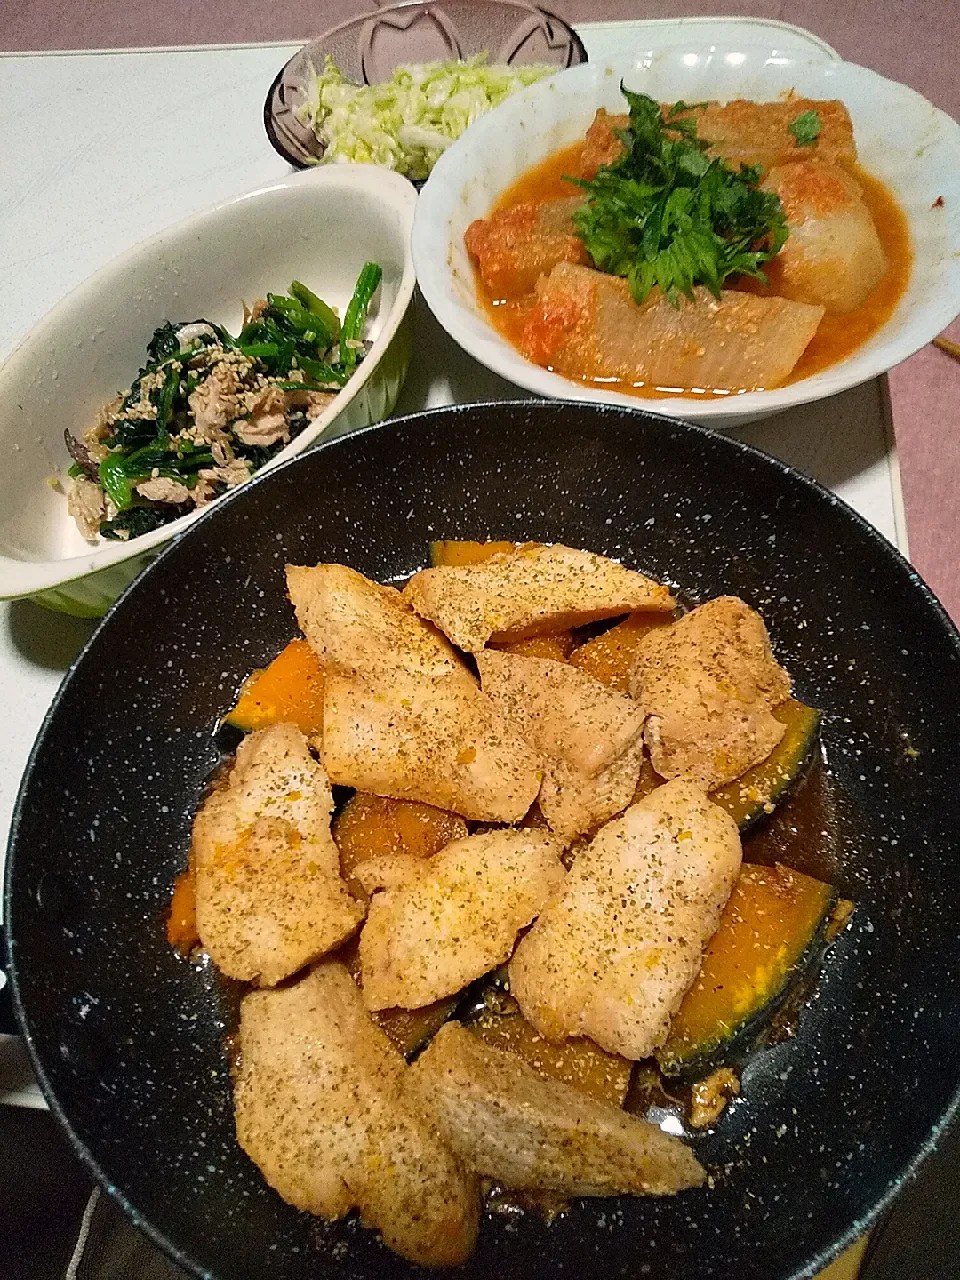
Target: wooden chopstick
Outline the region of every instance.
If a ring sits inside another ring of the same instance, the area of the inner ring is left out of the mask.
[[[960,360],[960,344],[938,335],[931,342],[956,360]]]

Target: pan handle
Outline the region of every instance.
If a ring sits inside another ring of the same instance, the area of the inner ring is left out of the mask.
[[[0,1034],[9,1035],[19,1035],[19,1029],[13,1012],[12,991],[6,969],[6,945],[4,931],[0,925]]]

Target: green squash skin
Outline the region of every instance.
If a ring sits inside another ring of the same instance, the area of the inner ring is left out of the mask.
[[[702,1078],[754,1044],[771,1019],[800,981],[820,960],[826,948],[827,925],[838,900],[835,890],[827,898],[815,926],[800,948],[793,963],[782,971],[780,983],[774,988],[758,994],[751,1007],[734,1026],[719,1032],[706,1044],[692,1045],[683,1053],[657,1059],[663,1075],[686,1082],[693,1082]],[[781,762],[780,776],[766,797],[750,804],[737,821],[742,839],[782,802],[805,775],[819,744],[821,712],[805,706],[805,724],[798,741],[790,745],[790,752]],[[785,755],[779,745],[771,756]]]
[[[747,835],[781,803],[806,772],[819,745],[819,733],[822,716],[817,709],[806,707],[807,722],[802,738],[790,755],[782,760],[781,774],[767,796],[752,802],[745,802],[745,812],[737,817],[741,837]],[[775,760],[783,753],[782,744],[778,746],[767,760]],[[739,785],[735,782],[726,786],[722,790]]]
[[[783,971],[779,985],[761,995],[735,1026],[705,1044],[689,1045],[685,1054],[661,1058],[659,1051],[656,1056],[662,1075],[686,1083],[695,1083],[722,1066],[732,1065],[732,1060],[752,1049],[776,1012],[807,976],[819,965],[828,947],[827,932],[830,919],[839,899],[837,892],[833,890],[827,897],[821,914],[793,963]]]

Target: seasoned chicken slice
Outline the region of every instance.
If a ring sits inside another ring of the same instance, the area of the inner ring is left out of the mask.
[[[379,677],[391,669],[432,677],[458,672],[469,680],[469,673],[445,637],[415,614],[395,588],[380,585],[345,565],[322,564],[312,567],[288,565],[286,571],[288,590],[300,627],[324,668],[343,674],[358,674]]]
[[[241,1004],[240,1035],[241,1066],[235,1087],[236,1128],[239,1145],[260,1168],[269,1184],[294,1207],[334,1220],[356,1206],[366,1222],[379,1229],[387,1246],[412,1262],[435,1267],[456,1265],[470,1256],[477,1234],[479,1199],[476,1179],[465,1171],[438,1132],[438,1126],[405,1086],[409,1070],[402,1056],[365,1012],[356,984],[341,964],[325,961],[289,987],[248,994]]]
[[[491,697],[501,712],[541,753],[563,761],[587,777],[593,777],[619,757],[642,735],[644,719],[640,706],[630,697],[611,690],[592,676],[566,662],[489,650],[476,654],[483,691]]]
[[[516,297],[532,291],[539,276],[561,261],[585,262],[589,260],[581,239],[577,236],[571,219],[573,212],[585,204],[581,196],[541,203],[523,202],[493,213],[489,218],[472,221],[464,236],[467,251],[476,262],[484,284],[493,298],[499,299]]]
[[[609,1051],[636,1060],[648,1057],[667,1035],[671,1019],[699,970],[703,948],[715,931],[739,870],[741,849],[737,824],[691,781],[680,779],[664,784],[604,827],[577,856],[559,895],[543,912],[518,946],[509,967],[511,991],[525,1017],[549,1040],[587,1035]]]
[[[560,861],[561,845],[546,834],[538,831],[504,829],[457,840],[424,864],[422,873],[409,884],[374,895],[360,940],[363,998],[367,1009],[418,1008],[463,989],[471,982],[505,961],[513,949],[518,932],[529,924],[558,889],[566,874]]]
[[[765,268],[773,293],[796,301],[824,306],[828,314],[844,314],[860,306],[886,273],[889,265],[861,188],[849,172],[840,166],[813,162],[798,161],[772,169],[762,185],[778,194],[786,216],[790,233],[786,244]]]
[[[636,610],[670,611],[675,603],[667,588],[602,556],[558,545],[530,544],[473,565],[436,567],[416,573],[404,589],[404,597],[420,615],[433,621],[459,648],[476,653],[489,642],[506,642],[616,616]]]
[[[353,877],[368,896],[378,890],[396,888],[407,885],[418,879],[426,865],[426,861],[414,855],[402,853],[387,853],[373,856],[357,863],[353,870]]]
[[[331,675],[325,683],[322,758],[332,782],[383,796],[421,801],[479,821],[517,822],[523,817],[538,794],[542,772],[540,761],[527,743],[506,722],[472,677],[464,682],[458,672],[431,680],[394,671],[385,673],[379,681]]]
[[[674,307],[655,286],[640,306],[632,298],[627,281],[577,264],[561,263],[538,281],[535,300],[527,311],[519,346],[528,358],[573,379],[615,379],[630,385],[656,388],[721,392],[762,390],[783,384],[814,335],[825,311],[821,307],[779,298],[724,289],[718,300],[703,286],[694,287],[694,302],[682,297]]]
[[[703,1184],[707,1176],[690,1148],[654,1126],[562,1082],[545,1080],[515,1055],[492,1048],[455,1021],[444,1025],[407,1074],[408,1089],[435,1117],[447,1140],[468,1169],[514,1190],[546,1190],[569,1196],[666,1195]]]
[[[738,597],[718,597],[692,611],[671,627],[649,632],[638,646],[631,688],[648,715],[645,736],[655,770],[667,779],[690,773],[708,790],[735,779],[768,756],[786,730],[770,711],[790,695],[790,677],[773,659],[768,633],[760,616]]]
[[[611,818],[625,809],[634,798],[643,763],[643,741],[637,740],[618,758],[593,777],[588,777],[562,761],[547,761],[538,801],[550,829],[567,845],[579,836],[593,833]]]
[[[196,869],[197,926],[202,943],[217,967],[229,977],[271,986],[338,945],[354,931],[365,910],[350,894],[340,875],[339,853],[329,831],[333,800],[327,776],[308,751],[306,738],[295,726],[281,722],[251,734],[238,746],[235,765],[227,781],[205,800],[193,823],[193,847]]]
[[[551,829],[566,842],[592,831],[628,805],[633,797],[642,764],[642,732],[644,719],[641,707],[630,697],[611,690],[589,674],[564,662],[486,650],[476,655],[484,692],[489,694],[503,714],[544,757],[544,776],[539,797],[540,807]]]

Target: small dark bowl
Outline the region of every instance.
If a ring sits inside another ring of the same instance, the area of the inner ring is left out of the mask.
[[[321,69],[328,54],[349,82],[370,85],[389,79],[398,65],[450,59],[465,59],[485,51],[492,63],[522,64],[547,63],[561,70],[587,61],[587,53],[578,35],[566,22],[543,7],[517,0],[410,0],[369,12],[341,24],[306,45],[282,67],[266,96],[263,118],[268,139],[281,156],[296,168],[305,168],[321,159],[324,148],[310,127],[297,120],[296,111],[304,101],[312,67]]]
[[[437,409],[338,440],[242,488],[173,543],[108,616],[60,690],[31,759],[13,822],[5,905],[17,1010],[46,1097],[99,1178],[147,1232],[196,1277],[366,1280],[420,1276],[353,1221],[328,1226],[284,1205],[235,1145],[226,1037],[235,1014],[234,997],[209,969],[179,961],[164,941],[163,921],[175,874],[184,866],[192,814],[219,753],[214,727],[250,669],[265,663],[296,630],[284,589],[284,563],[341,560],[380,580],[398,580],[422,566],[435,536],[555,540],[613,555],[700,598],[733,591],[761,610],[801,698],[825,711],[816,822],[805,833],[856,907],[791,1040],[755,1054],[743,1076],[743,1095],[697,1146],[717,1185],[668,1200],[582,1200],[549,1228],[535,1218],[486,1220],[476,1256],[456,1273],[468,1279],[657,1277],[661,1280],[795,1280],[812,1275],[872,1220],[931,1148],[955,1104],[960,1071],[960,799],[957,727],[960,722],[960,640],[935,599],[892,548],[833,495],[767,457],[728,438],[635,411],[570,403],[524,402]],[[785,862],[796,854],[788,821],[783,832]]]

